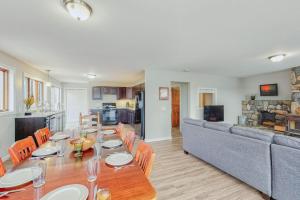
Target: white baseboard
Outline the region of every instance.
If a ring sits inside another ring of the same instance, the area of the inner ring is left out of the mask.
[[[154,142],[167,140],[171,140],[173,138],[171,137],[164,137],[160,138],[148,139],[144,139],[146,140],[144,141],[148,143],[149,142]]]

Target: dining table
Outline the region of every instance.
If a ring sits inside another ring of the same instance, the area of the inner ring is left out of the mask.
[[[64,156],[60,157],[56,156],[47,157],[42,159],[47,163],[46,176],[46,182],[41,188],[34,188],[31,182],[14,188],[2,189],[0,187],[0,192],[8,191],[14,189],[26,189],[23,191],[9,194],[1,199],[10,200],[38,200],[48,193],[56,189],[57,188],[71,184],[80,184],[85,186],[88,188],[89,192],[88,200],[95,200],[95,192],[100,188],[106,188],[110,190],[112,200],[152,200],[156,199],[156,192],[148,179],[136,161],[133,158],[133,161],[127,165],[119,167],[113,167],[106,164],[105,159],[108,156],[116,152],[129,152],[125,144],[118,148],[112,149],[106,149],[102,148],[101,156],[99,165],[100,169],[97,175],[97,180],[93,182],[89,182],[87,178],[86,169],[87,161],[95,156],[94,149],[92,148],[86,151],[84,151],[82,157],[75,158],[72,146],[70,143],[71,138],[66,141],[67,145]],[[39,159],[27,159],[24,162],[8,171],[7,174],[11,171],[34,166],[41,160]],[[107,136],[103,136],[103,140],[105,141],[113,139],[122,139],[115,134]],[[87,134],[87,138],[91,139],[96,141],[97,135],[101,133],[99,132]],[[55,145],[53,141],[49,141],[38,148],[43,148]]]

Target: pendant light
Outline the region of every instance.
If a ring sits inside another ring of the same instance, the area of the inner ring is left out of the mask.
[[[50,80],[50,71],[52,70],[47,70],[48,75],[48,79],[46,83],[44,84],[48,87],[51,87],[52,85],[51,81]]]

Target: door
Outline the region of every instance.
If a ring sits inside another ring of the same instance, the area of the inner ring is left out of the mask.
[[[172,87],[171,94],[172,92],[172,127],[179,127],[180,121],[180,91],[179,87]]]
[[[65,89],[65,96],[66,124],[66,128],[75,128],[79,126],[79,119],[80,113],[88,114],[88,94],[87,89]]]

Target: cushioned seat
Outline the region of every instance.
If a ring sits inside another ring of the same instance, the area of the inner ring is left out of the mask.
[[[225,132],[231,133],[230,132],[230,130],[232,126],[231,124],[216,122],[205,122],[204,125],[205,128],[207,128],[220,131]]]
[[[203,126],[206,121],[205,120],[193,119],[189,118],[185,118],[183,119],[184,123],[195,125],[203,127]]]
[[[275,135],[274,138],[274,143],[276,144],[285,146],[298,149],[300,150],[300,138],[298,138],[282,135]]]

